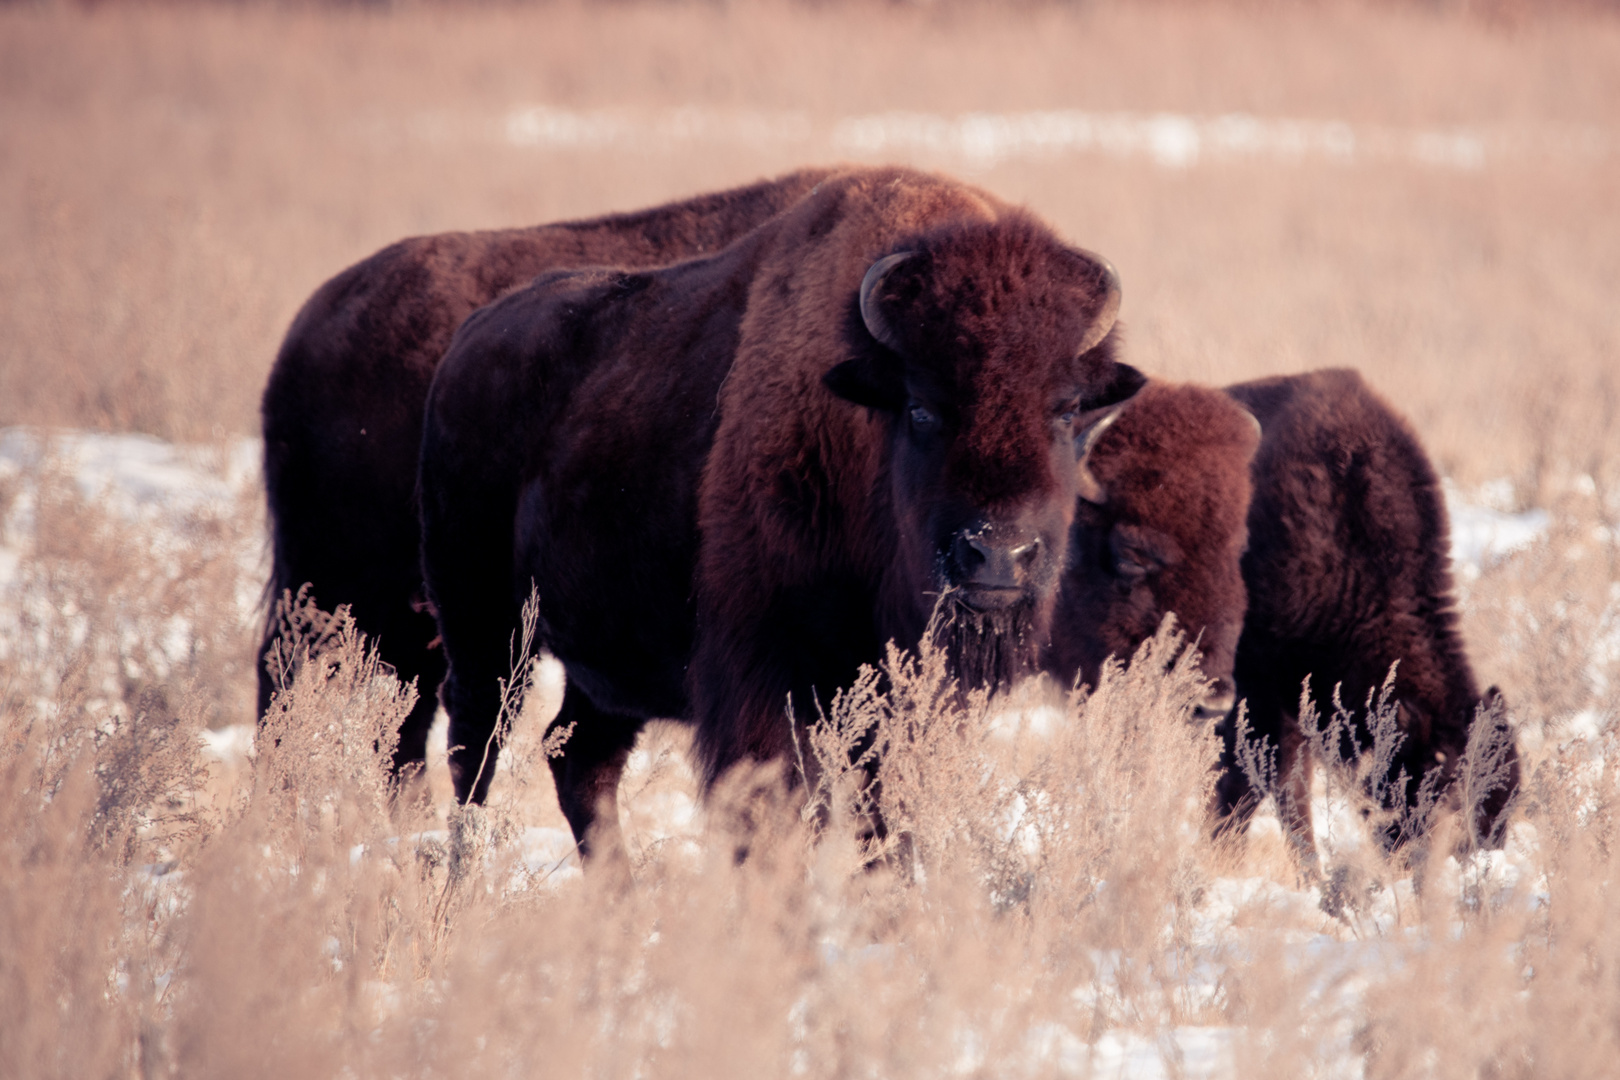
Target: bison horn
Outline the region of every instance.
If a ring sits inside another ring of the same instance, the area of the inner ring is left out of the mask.
[[[1107,500],[1107,490],[1089,469],[1089,458],[1099,438],[1118,418],[1123,408],[1122,404],[1113,408],[1097,419],[1080,435],[1081,443],[1077,467],[1078,477],[1078,495],[1092,504],[1104,504]]]
[[[1257,417],[1251,412],[1244,408],[1243,412],[1251,424],[1255,435],[1259,439],[1263,439],[1263,429]]]
[[[1077,351],[1077,355],[1082,355],[1098,345],[1112,329],[1116,321],[1121,302],[1121,288],[1117,271],[1107,259],[1086,251],[1086,257],[1099,267],[1102,273],[1103,299],[1091,326],[1083,337]]]
[[[864,276],[859,293],[859,308],[864,323],[870,334],[883,345],[896,352],[901,352],[899,338],[885,320],[875,296],[888,273],[901,263],[914,256],[916,252],[907,251],[889,255],[873,263]]]

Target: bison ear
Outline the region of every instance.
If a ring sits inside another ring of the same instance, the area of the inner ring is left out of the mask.
[[[858,405],[898,413],[907,397],[901,373],[894,364],[886,363],[882,357],[862,356],[839,364],[825,374],[822,381],[836,396]]]
[[[1092,395],[1088,395],[1081,404],[1087,411],[1121,403],[1133,397],[1148,381],[1147,377],[1131,365],[1115,362],[1109,382]]]

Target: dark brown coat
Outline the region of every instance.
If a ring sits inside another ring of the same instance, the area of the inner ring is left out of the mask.
[[[1351,370],[1329,370],[1239,384],[1226,391],[1257,417],[1265,434],[1255,462],[1248,549],[1242,560],[1249,605],[1235,665],[1238,694],[1247,700],[1251,729],[1277,755],[1279,811],[1288,834],[1308,864],[1315,865],[1309,804],[1310,760],[1298,719],[1302,681],[1309,675],[1314,705],[1323,718],[1333,717],[1333,692],[1359,716],[1353,738],[1341,748],[1346,758],[1363,753],[1369,744],[1364,707],[1398,660],[1394,689],[1404,739],[1386,777],[1395,796],[1389,810],[1413,805],[1425,776],[1442,791],[1450,786],[1476,716],[1483,705],[1491,723],[1504,724],[1495,689],[1481,696],[1457,629],[1445,505],[1434,469],[1409,426]],[[1234,754],[1235,732],[1228,722],[1217,811],[1241,827],[1257,799]],[[1503,812],[1518,787],[1518,760],[1509,740],[1503,783],[1480,804],[1474,826],[1482,842],[1499,843]],[[1396,825],[1385,836],[1393,847],[1407,838]]]
[[[1221,390],[1151,382],[1124,405],[1097,418],[1084,438],[1083,477],[1047,668],[1065,684],[1078,677],[1094,686],[1104,662],[1111,656],[1126,661],[1171,612],[1199,652],[1202,671],[1212,684],[1198,715],[1211,718],[1227,714],[1234,702],[1233,666],[1247,601],[1242,566],[1251,493],[1250,465],[1261,439],[1255,419]]]
[[[806,195],[830,170],[806,170],[774,180],[632,213],[530,228],[419,237],[394,244],[332,278],[309,299],[291,326],[271,372],[262,403],[266,487],[274,557],[268,591],[273,599],[308,582],[318,603],[329,610],[344,604],[403,680],[418,679],[422,697],[401,733],[395,769],[421,764],[444,665],[442,653],[429,645],[438,632],[431,614],[424,610],[418,546],[420,529],[414,492],[424,404],[431,378],[455,330],[472,311],[547,271],[579,265],[655,266],[719,250]],[[276,686],[261,652],[259,706],[262,715]],[[263,647],[268,648],[276,627],[272,616]]]
[[[584,271],[555,275],[480,311],[459,332],[430,392],[421,463],[424,570],[451,667],[443,692],[452,725],[452,765],[460,797],[481,798],[494,764],[485,754],[518,603],[533,581],[541,597],[542,639],[569,671],[560,723],[577,725],[555,767],[562,807],[581,840],[615,785],[635,732],[647,717],[692,717],[707,779],[742,760],[777,758],[791,747],[787,704],[802,721],[893,639],[915,645],[941,593],[951,592],[961,630],[952,653],[968,678],[995,680],[1032,665],[1049,622],[1077,492],[1075,422],[1082,411],[1128,397],[1142,378],[1111,355],[1117,288],[1107,263],[1063,244],[1029,215],[949,180],[902,170],[860,169],[826,178],[813,194],[717,256],[649,272]]]

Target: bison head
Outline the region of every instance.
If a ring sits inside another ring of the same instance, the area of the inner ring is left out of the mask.
[[[1201,652],[1201,667],[1212,688],[1198,712],[1208,718],[1226,714],[1234,702],[1233,666],[1247,605],[1241,562],[1247,539],[1246,521],[1251,495],[1250,464],[1259,444],[1259,427],[1253,416],[1221,392],[1194,387],[1151,384],[1127,404],[1093,417],[1081,439],[1082,451],[1078,472],[1079,498],[1049,657],[1048,669],[1066,681],[1079,674],[1093,683],[1108,656],[1127,659],[1171,612]]]
[[[1498,687],[1492,686],[1481,696],[1471,692],[1460,699],[1454,696],[1437,712],[1428,705],[1422,692],[1408,694],[1396,704],[1401,737],[1382,780],[1383,807],[1388,811],[1421,805],[1424,786],[1444,796],[1441,804],[1453,812],[1467,810],[1473,826],[1462,842],[1465,850],[1470,847],[1500,849],[1505,842],[1508,812],[1516,800],[1521,780],[1520,764],[1506,703]],[[1426,819],[1397,814],[1384,824],[1380,836],[1387,850],[1395,850],[1429,827]],[[1438,693],[1431,700],[1445,700]]]
[[[1118,278],[1105,259],[1061,244],[1032,219],[1016,216],[992,224],[964,225],[919,239],[869,265],[851,314],[852,358],[830,371],[825,382],[839,396],[877,411],[886,423],[885,464],[896,557],[886,572],[887,633],[915,641],[941,595],[948,597],[947,635],[959,676],[968,684],[999,684],[1033,664],[1048,629],[1077,495],[1077,421],[1086,411],[1128,398],[1145,381],[1137,371],[1115,361],[1113,328],[1119,305]]]

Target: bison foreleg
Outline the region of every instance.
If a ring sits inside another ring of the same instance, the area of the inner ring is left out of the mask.
[[[1315,843],[1311,801],[1313,768],[1309,742],[1302,731],[1297,717],[1290,715],[1284,718],[1278,754],[1278,785],[1275,794],[1280,825],[1301,875],[1308,883],[1320,879],[1320,867]]]

